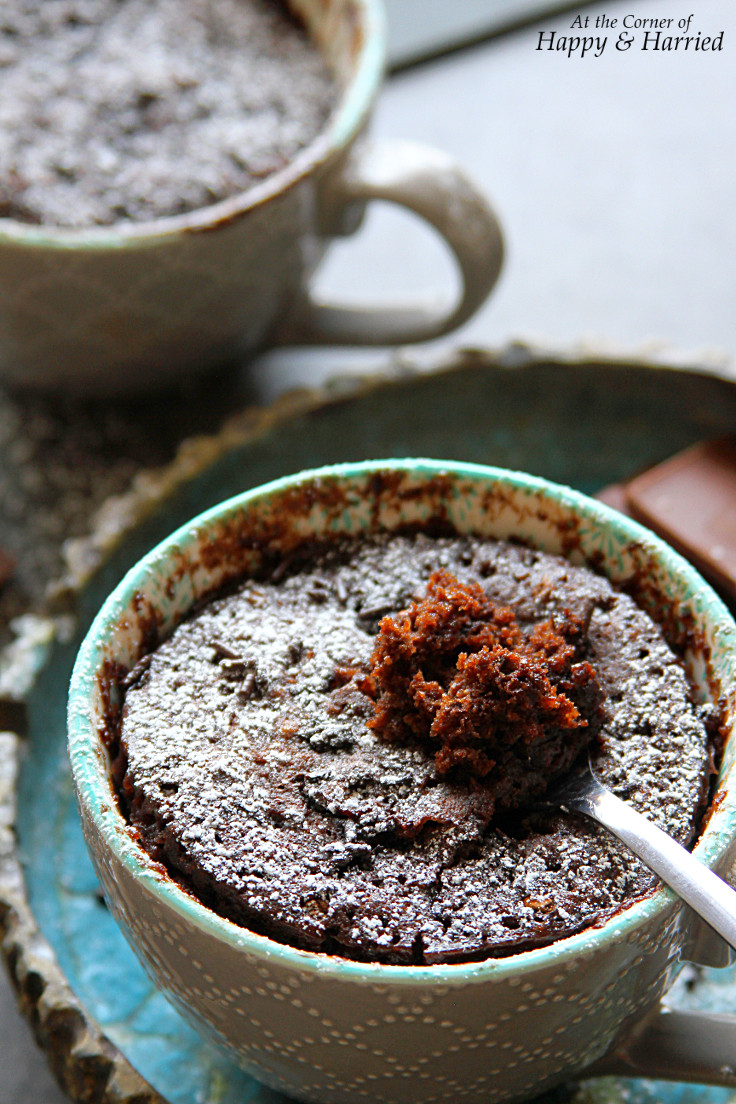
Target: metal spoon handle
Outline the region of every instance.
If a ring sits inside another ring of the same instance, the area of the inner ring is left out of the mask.
[[[645,817],[598,783],[594,785],[587,779],[585,790],[564,794],[563,803],[569,809],[586,814],[608,829],[620,839],[722,937],[736,950],[736,891],[683,847]]]

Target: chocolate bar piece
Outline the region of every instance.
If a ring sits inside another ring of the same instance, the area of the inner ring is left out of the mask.
[[[600,501],[624,514],[631,516],[628,505],[626,484],[621,483],[617,483],[608,485],[597,492],[595,496]]]
[[[695,445],[634,478],[623,489],[627,512],[659,534],[685,556],[718,587],[731,596],[736,596],[736,439],[725,437]],[[607,488],[600,497],[614,505],[620,488]]]

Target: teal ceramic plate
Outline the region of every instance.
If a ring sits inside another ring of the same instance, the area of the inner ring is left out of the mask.
[[[65,751],[65,709],[67,684],[77,646],[99,604],[118,578],[144,551],[190,517],[226,497],[292,471],[338,461],[416,455],[481,462],[529,471],[592,493],[695,442],[736,428],[736,389],[730,382],[697,373],[619,364],[528,362],[514,365],[491,358],[474,358],[448,370],[375,383],[289,404],[264,419],[249,420],[207,449],[207,458],[191,475],[169,483],[155,509],[124,530],[78,596],[75,639],[52,644],[29,697],[29,739],[19,775],[17,833],[29,901],[37,922],[83,1008],[133,1066],[169,1104],[275,1104],[281,1098],[257,1084],[202,1042],[153,988],[106,909],[84,847],[73,798]],[[555,1094],[554,1099],[585,1104],[735,1104],[732,1090],[658,1083],[601,1080]],[[671,1003],[736,1013],[736,969],[697,972],[690,968],[678,981]]]

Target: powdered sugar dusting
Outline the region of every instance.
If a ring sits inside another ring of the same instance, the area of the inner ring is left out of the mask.
[[[29,0],[0,0],[0,216],[59,226],[107,224],[123,219],[139,221],[196,209],[243,190],[286,164],[321,131],[334,102],[335,88],[320,54],[276,0],[58,0],[44,4]]]
[[[589,623],[589,655],[604,693],[608,717],[595,767],[607,783],[683,842],[691,837],[710,762],[706,726],[676,657],[646,614],[602,578],[564,560],[501,542],[416,536],[343,543],[318,554],[277,581],[247,582],[237,593],[216,600],[176,630],[127,694],[121,732],[129,768],[124,797],[145,846],[217,911],[285,942],[353,957],[402,962],[450,961],[513,952],[577,931],[652,889],[654,878],[606,833],[573,817],[542,809],[488,827],[482,788],[436,776],[431,758],[418,748],[384,744],[366,725],[374,706],[358,686],[370,660],[378,618],[422,595],[431,572],[444,565],[461,580],[479,580],[494,602],[512,604],[520,621],[531,625],[567,610]]]

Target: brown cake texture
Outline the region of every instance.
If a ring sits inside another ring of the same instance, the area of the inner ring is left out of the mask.
[[[204,904],[240,925],[299,948],[356,959],[411,965],[467,961],[529,950],[596,924],[653,890],[657,879],[602,829],[544,803],[545,788],[589,753],[603,781],[685,844],[692,839],[704,805],[711,768],[711,707],[696,704],[682,664],[650,617],[602,576],[565,559],[511,543],[477,538],[406,533],[344,539],[307,547],[267,578],[250,579],[200,608],[128,676],[124,708],[113,741],[120,804],[142,846]]]
[[[495,605],[478,584],[460,582],[446,570],[431,574],[425,596],[395,617],[386,616],[380,624],[369,677],[360,688],[376,699],[376,712],[368,725],[382,738],[392,742],[419,741],[433,755],[437,776],[455,773],[482,780],[485,793],[496,809],[520,807],[542,794],[552,782],[571,768],[579,754],[600,730],[602,697],[592,666],[584,660],[584,624],[566,610],[561,618],[540,622],[525,636],[511,608]]]

